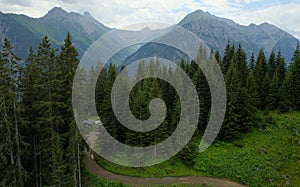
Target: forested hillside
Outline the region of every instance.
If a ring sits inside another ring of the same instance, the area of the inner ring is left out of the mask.
[[[28,48],[29,54],[24,64],[20,65],[21,59],[14,54],[14,48],[8,39],[4,39],[0,57],[0,182],[1,186],[81,186],[88,183],[88,177],[83,177],[83,158],[88,147],[83,140],[78,130],[73,116],[72,105],[72,88],[73,78],[79,62],[78,53],[72,42],[71,35],[68,33],[60,50],[53,48],[47,36],[43,38],[36,51]],[[224,76],[227,90],[227,107],[225,119],[221,130],[218,136],[220,142],[230,143],[240,139],[252,130],[264,128],[261,124],[264,119],[272,122],[273,118],[266,114],[270,111],[277,113],[288,113],[300,110],[300,47],[298,43],[291,64],[287,67],[280,50],[272,52],[267,58],[262,48],[256,58],[253,54],[248,60],[246,53],[241,45],[236,46],[229,42],[226,47],[224,57],[217,51],[211,51],[211,57],[215,57],[221,68]],[[146,79],[138,83],[132,91],[129,100],[132,112],[137,118],[144,120],[148,118],[150,114],[148,108],[149,102],[154,98],[162,98],[165,102],[168,110],[167,115],[162,125],[157,129],[148,133],[139,133],[128,130],[119,123],[112,110],[111,98],[111,89],[114,82],[119,73],[115,65],[111,64],[100,73],[95,91],[98,113],[105,126],[113,137],[126,144],[138,146],[148,146],[160,142],[173,133],[180,116],[180,106],[178,96],[174,88],[167,83],[157,78]],[[197,64],[202,60],[199,58],[189,62],[182,61],[179,65],[191,78],[199,94],[201,108],[198,128],[189,144],[173,159],[177,162],[183,164],[189,168],[195,167],[201,170],[210,170],[209,166],[203,166],[197,161],[198,155],[198,144],[205,128],[210,114],[210,90],[207,82],[201,70]],[[161,66],[154,59],[149,62],[140,61],[136,77],[149,71],[164,71],[170,78],[175,74],[176,68]],[[94,77],[93,67],[88,73],[85,69],[81,70],[84,91],[84,80]],[[296,139],[290,145],[299,148],[299,126],[295,126]],[[250,179],[245,175],[234,179],[249,184]],[[217,176],[226,177],[230,176],[211,172]],[[122,67],[123,71],[126,71],[126,67]],[[199,55],[204,52],[200,50]]]

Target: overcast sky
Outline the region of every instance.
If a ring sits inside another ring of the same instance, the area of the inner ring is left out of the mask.
[[[261,24],[259,23],[268,22],[292,34],[300,39],[300,0],[46,0],[0,0],[0,11],[6,13],[26,14],[32,17],[40,17],[47,13],[49,9],[56,6],[61,7],[66,10],[81,13],[87,11],[102,23],[108,26],[118,28],[134,23],[145,22],[162,22],[172,24],[177,23],[186,15],[198,9],[209,12],[214,15],[231,19],[238,23],[245,25],[252,23]]]

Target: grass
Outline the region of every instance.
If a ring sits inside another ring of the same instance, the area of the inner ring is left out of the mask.
[[[299,142],[300,138],[299,133],[300,117],[300,113],[295,113],[279,115],[274,112],[265,117],[264,116],[264,121],[273,121],[273,125],[263,122],[261,129],[257,129],[245,135],[241,139],[231,143],[218,142],[203,153],[200,153],[194,168],[208,176],[228,178],[238,182],[252,186],[280,186],[286,183],[296,186],[300,186],[300,167],[299,163],[300,159],[300,146]]]
[[[109,162],[100,158],[97,159],[99,164],[108,170],[113,172],[131,176],[152,177],[177,176],[207,176],[225,178],[251,186],[280,186],[288,184],[294,186],[300,186],[300,112],[295,112],[287,114],[279,114],[275,111],[268,114],[260,113],[262,121],[257,128],[246,134],[238,140],[229,143],[219,141],[215,143],[206,151],[198,155],[195,166],[192,168],[187,167],[175,158],[155,166],[140,168],[132,168],[120,166]]]
[[[131,176],[150,177],[156,177],[177,176],[197,176],[199,175],[199,171],[197,171],[192,168],[188,167],[178,160],[174,158],[157,165],[146,167],[138,168],[134,168],[122,166],[115,164],[112,163],[99,157],[96,157],[96,161],[104,168],[115,173],[123,174],[127,176]]]

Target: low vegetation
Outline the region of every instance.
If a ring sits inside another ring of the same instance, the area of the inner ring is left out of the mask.
[[[295,112],[284,114],[278,114],[278,112],[272,112],[268,114],[260,113],[261,119],[260,125],[258,129],[253,129],[248,133],[244,135],[239,139],[231,142],[218,141],[212,145],[209,149],[202,153],[198,154],[194,167],[188,167],[183,164],[175,157],[168,161],[158,165],[144,168],[131,168],[119,166],[99,158],[97,160],[100,165],[113,172],[131,176],[150,177],[179,176],[194,175],[209,176],[213,177],[226,178],[251,186],[279,186],[286,185],[299,186],[300,184],[300,132],[300,112]]]

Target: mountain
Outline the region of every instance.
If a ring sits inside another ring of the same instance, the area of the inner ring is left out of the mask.
[[[211,48],[215,50],[218,50],[223,53],[225,48],[228,41],[232,42],[236,45],[241,44],[249,56],[250,56],[253,51],[256,55],[260,49],[264,48],[267,56],[269,56],[272,50],[277,51],[281,49],[282,55],[283,53],[288,63],[292,57],[295,50],[297,43],[300,41],[288,33],[282,30],[271,24],[265,23],[259,25],[251,24],[248,26],[239,25],[231,20],[214,16],[207,12],[205,12],[198,10],[188,15],[181,21],[177,24],[183,27],[192,32],[198,36]]]
[[[249,58],[253,52],[257,56],[260,49],[263,48],[268,58],[273,49],[276,53],[280,49],[285,58],[287,63],[291,61],[297,44],[299,41],[295,37],[271,24],[265,23],[259,25],[251,24],[247,26],[240,25],[229,19],[217,17],[201,10],[198,10],[188,15],[177,24],[183,27],[198,36],[207,46],[215,51],[218,50],[223,54],[227,44],[229,41],[237,46],[240,44],[245,50]],[[127,65],[137,60],[151,56],[155,56],[162,57],[171,61],[180,62],[180,59],[189,60],[182,52],[164,45],[157,43],[150,42],[142,47],[132,55],[125,59],[123,65]]]
[[[80,14],[66,11],[61,8],[55,7],[48,12],[47,14],[40,18],[31,18],[25,15],[8,14],[0,13],[0,40],[7,36],[15,47],[16,54],[22,58],[27,58],[29,46],[36,49],[42,38],[47,34],[50,39],[54,47],[59,48],[62,43],[68,31],[71,33],[75,47],[78,49],[80,56],[85,52],[92,43],[105,33],[112,29],[102,24],[95,19],[87,12]],[[247,53],[249,57],[252,52],[256,54],[263,47],[268,57],[273,50],[281,49],[282,53],[286,58],[288,63],[291,59],[295,50],[298,40],[288,33],[268,23],[264,23],[259,25],[251,24],[247,26],[240,25],[231,20],[214,16],[207,12],[198,10],[185,17],[177,24],[192,32],[202,39],[211,49],[218,50],[223,53],[228,41],[232,42],[236,45],[241,44]],[[119,57],[114,58],[112,61],[119,64],[119,59],[125,60],[125,65],[142,57],[147,57],[156,55],[161,56],[165,56],[170,60],[185,58],[182,53],[177,52],[173,56],[174,50],[166,46],[153,43],[149,43],[137,50],[134,48],[122,53]]]
[[[46,15],[40,18],[31,18],[25,15],[8,14],[4,14],[0,12],[0,40],[3,40],[4,35],[9,38],[15,47],[15,51],[17,55],[23,58],[27,57],[29,47],[36,49],[39,43],[44,36],[47,35],[51,41],[54,47],[58,47],[62,44],[67,32],[70,32],[73,38],[74,46],[78,49],[80,56],[85,52],[90,45],[102,35],[110,30],[109,28],[99,22],[95,19],[87,12],[82,15],[77,13],[71,12],[67,12],[61,8],[55,7],[49,11]]]

